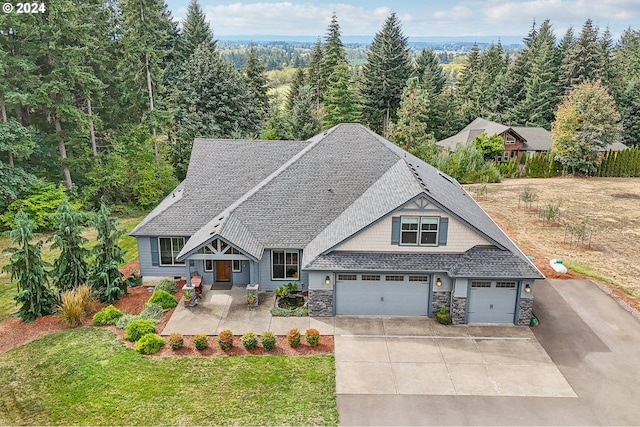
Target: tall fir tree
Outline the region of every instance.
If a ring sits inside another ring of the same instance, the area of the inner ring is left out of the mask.
[[[615,98],[622,117],[624,128],[622,136],[622,141],[628,145],[640,145],[640,34],[640,30],[627,29],[622,35],[619,43],[615,48],[614,56],[615,72],[612,80],[611,91]]]
[[[318,107],[322,99],[322,66],[324,55],[324,47],[320,39],[318,39],[313,48],[310,57],[307,69],[307,84],[311,87],[314,98],[314,101]]]
[[[294,105],[289,116],[289,134],[292,140],[305,140],[317,134],[321,129],[321,115],[320,110],[315,101],[314,96],[313,88],[307,85],[300,88],[297,95],[294,100]]]
[[[350,67],[345,61],[336,65],[327,82],[327,90],[325,94],[323,103],[324,111],[323,124],[325,128],[329,128],[341,123],[349,123],[358,122],[360,115],[360,107],[358,98]]]
[[[432,49],[422,49],[415,58],[415,63],[413,72],[413,76],[417,77],[422,84],[426,78],[432,82],[430,84],[433,89],[433,94],[438,94],[442,92],[446,83],[446,78],[438,57]]]
[[[24,322],[32,322],[38,317],[53,313],[55,301],[55,294],[48,286],[48,278],[46,270],[48,264],[42,260],[43,240],[38,240],[34,245],[33,240],[38,237],[35,232],[36,228],[35,223],[29,219],[24,212],[19,211],[15,220],[15,226],[11,231],[9,235],[14,245],[2,251],[10,254],[8,265],[3,267],[3,271],[9,273],[11,280],[17,284],[18,294],[13,298],[20,306],[17,314]]]
[[[362,95],[363,99],[363,117],[367,125],[376,132],[386,136],[390,122],[395,120],[403,89],[412,71],[407,39],[403,34],[400,22],[396,14],[392,13],[386,20],[382,30],[376,34],[367,54],[367,59],[363,69]]]
[[[397,115],[397,121],[391,124],[389,131],[389,139],[396,144],[405,150],[427,162],[432,163],[433,159],[437,152],[434,136],[429,130],[429,124],[433,121],[430,96],[429,91],[422,88],[417,77],[413,77],[408,80],[407,85],[404,90],[400,106]],[[430,81],[426,84],[430,85]]]
[[[247,59],[243,66],[242,71],[247,83],[247,88],[253,96],[255,103],[255,110],[258,114],[261,121],[266,120],[266,116],[269,109],[268,86],[268,81],[266,73],[266,67],[257,55],[255,45],[251,44],[247,55]]]
[[[603,77],[604,69],[604,58],[602,48],[599,42],[598,34],[599,32],[598,27],[594,25],[591,19],[588,19],[583,26],[580,34],[575,42],[566,52],[562,60],[560,68],[560,81],[566,92],[570,91],[573,87],[583,82],[590,80],[594,81],[599,80]]]
[[[301,87],[308,85],[307,82],[306,74],[303,68],[297,68],[287,91],[285,102],[285,109],[288,111],[292,111],[295,103],[295,101],[299,94]]]
[[[325,93],[329,90],[331,82],[331,77],[338,67],[340,67],[344,64],[348,64],[346,56],[346,49],[340,38],[341,32],[336,14],[334,13],[328,28],[323,47],[323,55],[320,68],[320,83],[321,102],[325,97]]]
[[[459,101],[463,121],[469,123],[481,115],[482,109],[482,94],[480,90],[482,78],[482,72],[480,60],[480,51],[478,45],[474,43],[470,51],[466,57],[464,70],[460,73],[456,86],[456,95]]]

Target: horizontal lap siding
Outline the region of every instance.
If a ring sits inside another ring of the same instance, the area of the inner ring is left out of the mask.
[[[339,246],[334,250],[346,251],[385,252],[462,253],[477,245],[488,245],[488,241],[471,229],[454,218],[441,212],[421,212],[413,210],[395,212],[363,231],[352,237]],[[449,218],[447,241],[446,246],[415,246],[392,244],[392,218],[400,216],[436,216]]]
[[[140,263],[140,274],[144,277],[162,277],[185,276],[186,268],[184,265],[174,266],[153,266],[151,256],[151,239],[157,239],[157,237],[139,236],[141,237],[137,237],[138,251],[138,255]]]

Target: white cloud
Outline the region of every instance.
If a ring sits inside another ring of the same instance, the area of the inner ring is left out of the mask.
[[[324,36],[331,19],[332,12],[336,12],[343,35],[371,35],[380,30],[386,18],[392,11],[389,7],[381,7],[370,9],[339,3],[320,6],[308,3],[302,4],[296,4],[289,2],[267,3],[238,3],[215,6],[207,6],[203,8],[215,33],[220,35],[263,34]]]

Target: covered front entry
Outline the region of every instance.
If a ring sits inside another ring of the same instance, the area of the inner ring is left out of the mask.
[[[371,273],[338,273],[336,277],[336,315],[382,315],[405,316],[428,315],[429,299],[429,275],[425,274]]]
[[[516,310],[517,288],[517,281],[471,281],[468,305],[468,323],[513,323]]]
[[[215,260],[215,282],[231,282],[231,261],[227,260]]]

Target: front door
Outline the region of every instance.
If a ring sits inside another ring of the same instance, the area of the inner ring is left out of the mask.
[[[231,261],[225,260],[215,260],[215,282],[227,282],[231,281]]]

